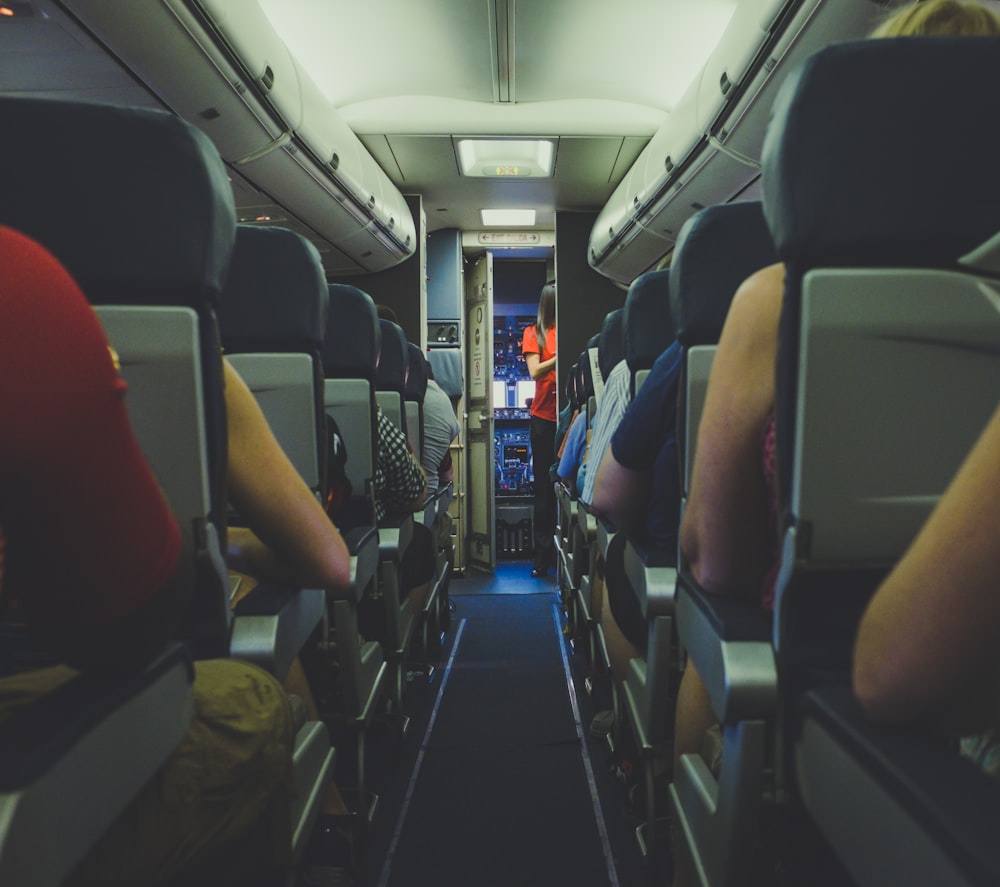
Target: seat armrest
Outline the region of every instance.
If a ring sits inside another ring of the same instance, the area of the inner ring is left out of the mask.
[[[412,515],[408,514],[403,516],[383,518],[378,524],[379,554],[382,561],[390,560],[396,562],[401,560],[412,537],[414,520]]]
[[[302,589],[264,583],[257,586],[236,606],[230,645],[230,656],[256,664],[280,679],[284,678],[293,660],[303,648],[310,635],[323,619],[326,606],[326,592],[322,589]]]
[[[996,839],[1000,816],[1000,786],[942,740],[913,728],[879,726],[868,720],[848,687],[827,687],[807,692],[801,706],[802,721],[795,754],[799,788],[805,807],[859,885],[897,883],[1000,884],[1000,844]]]
[[[138,674],[108,678],[78,676],[6,721],[0,729],[0,883],[53,885],[60,883],[180,743],[189,727],[193,705],[192,689],[193,669],[187,649],[175,643],[157,660]]]
[[[606,517],[595,518],[596,522],[595,532],[598,549],[602,557],[607,561],[607,550],[610,543],[616,533],[616,528]]]
[[[329,601],[342,600],[352,600],[356,602],[360,600],[364,592],[376,574],[379,557],[379,535],[376,527],[360,526],[344,532],[343,537],[349,553],[351,582],[347,589],[327,589],[327,597]]]
[[[716,717],[725,724],[747,719],[758,719],[770,715],[775,710],[777,691],[776,664],[772,645],[770,620],[759,607],[737,599],[707,594],[687,571],[681,571],[678,577],[676,603],[676,618],[680,641],[697,668],[708,690]]]
[[[638,598],[643,615],[649,620],[673,614],[675,607],[677,579],[677,569],[671,552],[646,545],[640,540],[630,536],[626,539],[624,558],[624,567],[631,586]]]
[[[577,522],[588,544],[595,541],[597,529],[597,518],[588,505],[578,498],[576,516]]]

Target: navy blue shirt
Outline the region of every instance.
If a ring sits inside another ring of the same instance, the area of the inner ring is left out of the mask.
[[[684,352],[680,344],[675,342],[657,358],[636,397],[632,400],[611,440],[612,455],[624,467],[634,471],[651,472],[652,480],[650,496],[646,510],[644,540],[655,547],[676,553],[681,492],[676,433],[678,397],[678,385]]]

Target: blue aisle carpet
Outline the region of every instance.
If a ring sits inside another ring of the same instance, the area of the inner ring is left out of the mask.
[[[455,658],[430,733],[423,727],[420,742],[426,739],[409,800],[401,804],[402,826],[389,848],[391,855],[375,883],[396,887],[497,887],[543,885],[607,885],[610,881],[581,754],[581,745],[567,691],[552,585],[533,579],[539,593],[511,595],[462,595],[455,618],[463,627]]]

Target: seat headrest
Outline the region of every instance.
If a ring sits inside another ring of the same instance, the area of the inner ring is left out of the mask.
[[[394,391],[404,395],[406,387],[408,368],[408,342],[401,327],[392,321],[382,318],[379,322],[381,329],[381,347],[376,376],[376,388],[380,391]]]
[[[600,333],[596,333],[587,341],[586,346],[586,350],[598,347],[600,338]]]
[[[322,356],[325,378],[363,378],[374,384],[381,342],[381,331],[374,302],[369,295],[356,287],[345,284],[329,284],[329,303],[326,333],[324,338]]]
[[[319,252],[310,241],[289,229],[277,227],[238,226],[233,260],[218,310],[220,333],[226,350],[268,351],[307,350],[313,352],[321,349],[326,331],[329,293]]]
[[[405,391],[405,399],[423,403],[428,381],[427,364],[422,350],[415,344],[407,341],[408,357],[408,370]]]
[[[202,305],[214,303],[222,289],[233,249],[236,221],[231,185],[218,152],[205,134],[171,114],[153,110],[54,100],[0,97],[0,125],[6,135],[0,142],[0,222],[22,231],[47,247],[71,273],[94,304]]]
[[[582,405],[586,402],[588,398],[594,395],[595,388],[593,379],[590,352],[589,348],[582,353],[578,359],[578,403]]]
[[[676,327],[676,338],[685,346],[717,344],[733,297],[742,282],[753,273],[777,261],[777,255],[764,216],[762,204],[757,200],[707,207],[689,218],[681,228],[672,256],[670,274],[671,311]]]
[[[787,77],[777,95],[762,151],[764,209],[779,256],[794,273],[821,266],[953,267],[958,258],[1000,230],[1000,165],[996,161],[996,147],[1000,138],[1000,101],[991,85],[1000,82],[1000,38],[963,36],[865,40],[834,45],[813,55]]]
[[[658,357],[675,339],[671,313],[669,284],[670,274],[666,269],[642,274],[633,281],[629,289],[624,306],[623,323],[624,327],[625,355],[631,372],[650,368]]]
[[[435,380],[441,388],[454,401],[463,395],[463,370],[461,350],[456,348],[435,348],[430,351],[429,359],[433,369]]]
[[[598,342],[598,363],[602,378],[606,381],[612,369],[625,358],[624,337],[624,308],[620,308],[606,314]]]
[[[578,390],[579,362],[577,359],[569,368],[566,374],[564,393],[565,399],[572,409],[579,405]]]

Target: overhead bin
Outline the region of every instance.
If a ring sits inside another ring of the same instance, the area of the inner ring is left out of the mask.
[[[355,274],[386,269],[413,255],[416,247],[416,226],[404,198],[309,77],[301,70],[255,0],[135,0],[127,4],[110,4],[103,0],[66,0],[66,5],[166,106],[207,133],[229,167],[307,231],[322,253],[328,274]]]
[[[588,252],[590,266],[603,275],[625,284],[655,265],[672,247],[677,233],[685,221],[702,207],[732,201],[760,176],[760,151],[774,95],[787,70],[816,50],[830,43],[862,36],[871,29],[877,10],[868,0],[793,0],[741,0],[717,47],[669,117],[637,159],[632,169],[610,198],[593,225]]]

